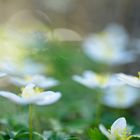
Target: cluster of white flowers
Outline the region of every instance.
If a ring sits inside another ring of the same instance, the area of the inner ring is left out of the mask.
[[[103,93],[102,100],[103,104],[104,104],[110,107],[117,108],[128,108],[135,104],[138,100],[140,96],[139,95],[139,91],[138,89],[128,85],[127,84],[133,85],[136,87],[140,87],[140,83],[138,78],[134,77],[127,76],[123,74],[106,74],[108,75],[102,74],[98,74],[94,72],[87,70],[89,71],[85,71],[82,76],[76,75],[75,75],[71,78],[77,82],[89,88],[93,89],[97,87],[103,89]],[[97,93],[100,94],[102,93]]]
[[[104,93],[96,93],[98,94],[102,94],[101,98],[102,104],[112,108],[117,108],[122,109],[131,107],[137,103],[139,101],[140,97],[139,91],[140,85],[140,72],[138,77],[133,76],[124,74],[123,73],[111,74],[100,74],[89,70],[84,72],[83,73],[80,77],[80,75],[75,75],[71,78],[75,81],[91,89],[97,88],[101,88],[103,92]],[[86,55],[90,58],[95,61],[104,63],[110,65],[114,65],[123,64],[131,62],[133,62],[136,58],[135,54],[134,56],[134,51],[127,50],[126,47],[128,43],[129,39],[129,37],[127,33],[123,27],[122,26],[113,24],[101,32],[99,33],[89,35],[84,41],[83,46],[83,50]],[[108,130],[101,124],[100,123],[99,128],[104,135],[110,140],[129,140],[134,137],[139,138],[140,138],[140,136],[138,135],[131,135],[131,131],[127,125],[126,121],[124,117],[117,119],[112,125],[110,130]]]
[[[45,77],[45,76],[41,74],[37,74],[35,73],[40,73],[42,72],[42,68],[40,64],[37,63],[37,64],[30,61],[30,63],[29,64],[22,67],[22,71],[20,70],[16,64],[8,61],[7,63],[1,63],[0,67],[1,71],[5,71],[7,73],[2,72],[0,73],[0,77],[8,77],[8,81],[11,83],[21,87],[25,87],[22,89],[22,93],[18,95],[16,93],[12,93],[7,91],[0,91],[0,96],[4,97],[18,104],[25,105],[31,104],[42,105],[48,105],[54,103],[61,98],[61,93],[59,92],[47,91],[43,91],[43,89],[48,88],[55,86],[59,84],[59,81],[51,77]],[[28,73],[27,74],[27,75],[24,74]],[[10,62],[10,66],[9,64]],[[22,75],[24,76],[21,76]]]
[[[59,81],[53,78],[42,75],[44,68],[41,64],[35,63],[31,61],[28,61],[21,67],[10,61],[4,61],[0,63],[0,78],[7,76],[10,83],[20,87],[24,86],[20,94],[18,94],[6,91],[0,91],[0,96],[4,97],[18,104],[22,105],[26,105],[33,104],[42,106],[43,105],[48,105],[56,102],[62,97],[60,92],[47,91],[43,91],[42,88],[44,89],[59,85]],[[98,94],[102,94],[101,98],[101,103],[109,107],[122,109],[131,107],[137,103],[140,97],[139,93],[140,83],[140,77],[131,76],[122,73],[116,74],[111,74],[109,73],[105,74],[101,74],[94,72],[90,70],[86,70],[82,75],[73,75],[72,78],[75,81],[91,89],[99,88],[102,89],[103,93],[96,93]],[[117,25],[113,25],[108,27],[102,32],[97,34],[93,34],[86,39],[83,44],[83,49],[86,55],[92,59],[97,61],[106,63],[110,65],[115,64],[121,64],[130,62],[134,61],[135,57],[132,52],[126,50],[125,48],[128,42],[129,38],[125,30],[121,26]],[[136,135],[131,135],[131,131],[128,129],[125,118],[123,117],[116,120],[111,127],[109,131],[100,123],[99,127],[102,133],[110,140],[128,140],[133,137],[140,137],[140,136]],[[69,40],[67,39],[73,40],[73,38],[68,38],[64,35],[69,32],[69,35],[73,37],[77,40],[81,40],[80,36],[79,36],[70,30],[62,29],[57,29],[55,34],[63,37],[62,40]]]

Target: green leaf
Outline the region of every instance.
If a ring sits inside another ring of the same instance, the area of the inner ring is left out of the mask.
[[[45,140],[78,140],[80,139],[75,136],[71,136],[69,135],[64,132],[55,132],[49,131],[45,131],[43,135],[44,135]]]
[[[21,138],[27,138],[28,139],[29,138],[29,134],[31,133],[28,132],[21,132],[23,133],[18,133],[15,137],[16,140],[21,140]],[[33,132],[33,139],[36,140],[44,140],[44,137],[40,134],[37,132]]]
[[[91,140],[107,140],[101,133],[97,128],[92,129],[92,128],[88,130],[88,135],[90,139]]]
[[[130,138],[131,140],[135,139],[133,140],[140,139],[140,135],[138,134],[134,135],[131,135]]]

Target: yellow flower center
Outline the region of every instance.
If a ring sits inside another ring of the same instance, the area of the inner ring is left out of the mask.
[[[110,78],[106,75],[97,75],[96,78],[99,83],[99,84],[104,85],[106,84],[109,79]]]
[[[126,128],[121,132],[119,132],[119,129],[116,129],[112,135],[112,139],[116,138],[114,139],[118,140],[129,140],[129,137],[131,133],[129,132],[127,128]],[[110,132],[110,131],[109,130],[109,132]]]
[[[24,88],[22,88],[22,90],[21,97],[26,98],[26,99],[32,97],[36,96],[42,93],[44,91],[41,89],[36,87],[36,88],[28,86]]]

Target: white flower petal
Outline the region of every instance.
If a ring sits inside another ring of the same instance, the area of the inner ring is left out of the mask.
[[[22,94],[20,95],[22,96],[19,96],[13,93],[4,91],[0,91],[0,96],[4,97],[18,104],[24,105],[31,104],[43,105],[47,105],[51,104],[55,102],[61,97],[61,93],[57,92],[47,91],[48,92],[43,92],[39,93],[34,90],[35,85],[33,84],[28,84],[23,90]]]
[[[77,75],[74,75],[72,78],[73,80],[89,88],[94,88],[98,86],[101,86],[101,83],[100,85],[98,78],[97,80],[97,76],[96,73],[95,73],[91,71],[88,70],[84,72],[81,76]]]
[[[52,78],[48,78],[46,81],[39,83],[38,82],[38,87],[45,88],[49,88],[55,86],[56,86],[60,83],[58,81]]]
[[[45,97],[46,96],[42,96],[38,95],[34,97],[31,97],[26,99],[19,96],[13,93],[4,91],[0,91],[0,96],[4,97],[12,101],[13,102],[14,102],[21,105],[35,104],[40,105],[45,105],[50,104],[55,102],[59,99],[61,95],[59,94],[58,94],[54,96],[54,94],[49,96],[49,95]]]
[[[94,88],[98,86],[94,83],[92,83],[94,82],[89,79],[85,79],[77,75],[74,75],[72,78],[73,80],[89,88]]]
[[[108,138],[110,138],[110,134],[106,128],[101,124],[99,126],[100,131]]]
[[[92,34],[88,36],[85,40],[83,44],[83,49],[86,55],[90,58],[94,60],[106,63],[113,65],[127,63],[134,61],[135,57],[135,56],[132,52],[124,50],[128,42],[129,38],[127,33],[124,28],[119,25],[114,25],[116,24],[112,25],[111,25],[101,32],[97,34]],[[124,59],[127,57],[129,59]]]
[[[111,74],[113,75],[107,76],[109,77],[107,82],[105,86],[105,88],[114,86],[123,85],[124,83],[119,81],[117,78],[117,75],[115,74]]]
[[[122,136],[122,134],[126,131],[127,127],[126,119],[123,117],[122,117],[118,119],[112,124],[111,129],[111,135],[116,135],[116,134],[120,136]]]
[[[19,63],[21,64],[15,62],[15,61],[7,59],[3,59],[5,60],[0,61],[0,67],[1,71],[5,72],[9,74],[16,75],[21,75],[19,76],[23,75],[30,74],[30,75],[44,72],[44,66],[42,64],[34,62],[28,59],[26,59],[23,63]]]
[[[0,78],[6,76],[8,74],[4,73],[0,73]]]
[[[0,96],[10,99],[11,101],[18,102],[20,103],[21,101],[21,97],[20,97],[17,95],[13,93],[4,91],[0,91]]]
[[[41,63],[36,63],[28,59],[29,60],[26,60],[22,69],[22,73],[26,75],[27,74],[31,75],[34,74],[40,73],[44,72],[44,65],[40,64]]]
[[[119,24],[113,23],[110,24],[106,27],[104,31],[106,32],[111,36],[113,40],[115,40],[119,48],[120,47],[125,46],[128,42],[129,36],[128,38],[128,34],[123,26]]]
[[[137,87],[139,88],[140,86],[140,79],[134,76],[127,75],[122,73],[118,74],[117,75],[118,79],[127,84],[132,86]]]
[[[110,107],[117,108],[128,108],[135,104],[138,101],[139,97],[139,90],[133,87],[126,85],[123,84],[121,85],[122,84],[118,85],[120,84],[116,85],[118,84],[111,86],[106,88],[104,91],[103,103],[108,106]]]
[[[12,83],[18,86],[24,86],[28,84],[28,83],[25,79],[17,77],[10,77],[10,79],[11,83]]]
[[[53,78],[42,76],[44,75],[36,75],[32,77],[32,81],[30,81],[39,87],[43,88],[47,88],[58,85],[60,83],[58,81]]]
[[[41,93],[39,97],[42,99],[40,101],[36,101],[36,103],[34,104],[41,105],[48,105],[54,103],[60,99],[61,95],[61,93],[60,92],[55,92],[49,91]]]
[[[0,96],[4,97],[18,104],[25,105],[29,104],[31,101],[23,99],[23,98],[13,93],[4,91],[0,91]],[[32,101],[33,101],[33,100],[32,99]]]
[[[101,35],[92,34],[94,35],[90,35],[85,41],[83,45],[83,49],[86,55],[90,58],[94,60],[100,61],[103,62],[111,63],[112,59],[111,60],[112,54],[108,55],[109,50],[112,50],[112,47],[106,47],[106,41],[105,43],[103,39],[102,41],[102,37],[99,36]]]
[[[0,61],[0,69],[5,72],[9,74],[14,74],[16,70],[16,67],[14,62],[6,59],[7,60],[4,60]]]
[[[46,77],[42,75],[35,75],[33,76],[29,76],[29,79],[27,79],[23,77],[11,77],[10,80],[12,83],[18,86],[26,86],[28,84],[32,83],[36,85],[38,87],[43,88],[47,88],[58,85],[60,83],[58,81],[53,78],[49,77]]]

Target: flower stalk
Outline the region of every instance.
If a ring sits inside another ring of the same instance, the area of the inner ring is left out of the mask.
[[[32,109],[32,105],[30,103],[29,108],[29,139],[32,140],[33,136],[33,124],[32,123],[33,119],[33,115],[32,112],[33,114]]]
[[[97,89],[100,91],[97,92],[96,101],[97,101],[96,104],[96,110],[97,108],[95,115],[95,124],[98,124],[100,122],[102,111],[102,106],[101,101],[102,97],[102,93],[101,89]]]

